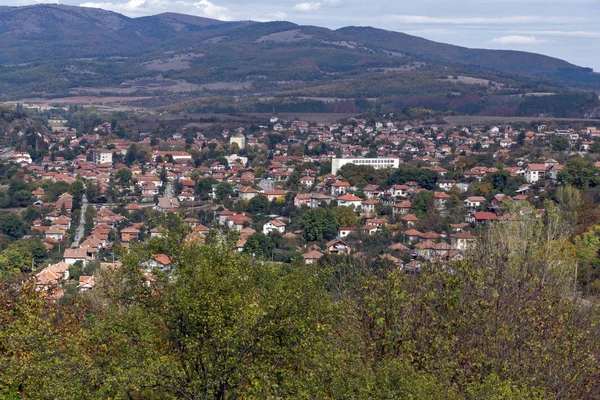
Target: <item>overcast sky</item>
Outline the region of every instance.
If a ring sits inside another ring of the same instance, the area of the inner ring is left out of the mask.
[[[63,4],[97,7],[118,12],[133,17],[156,14],[169,11],[227,20],[256,20],[260,21],[285,20],[297,23],[335,28],[352,25],[359,26],[370,26],[407,33],[442,42],[477,48],[512,49],[541,53],[560,58],[581,66],[591,67],[600,73],[600,0],[421,0],[411,1],[389,0],[90,0],[59,0]],[[1,5],[23,5],[32,3],[36,0],[0,0]]]

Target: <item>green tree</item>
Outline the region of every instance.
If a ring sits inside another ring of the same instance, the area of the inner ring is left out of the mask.
[[[71,184],[69,191],[70,193],[73,197],[73,201],[72,206],[73,210],[78,210],[81,208],[83,196],[84,194],[84,186],[82,182],[78,180]]]
[[[274,396],[284,398],[300,394],[308,398],[320,397],[317,393],[320,376],[311,373],[317,360],[325,353],[323,337],[328,330],[329,297],[320,281],[316,268],[299,264],[290,269],[277,265],[253,263],[246,257],[233,251],[236,239],[209,234],[206,245],[182,246],[182,238],[175,228],[167,237],[152,241],[149,247],[141,247],[125,255],[122,268],[111,278],[107,278],[113,304],[109,322],[104,331],[104,340],[112,345],[111,336],[133,329],[142,334],[138,341],[130,341],[128,354],[143,354],[154,374],[148,382],[158,392],[156,397],[191,399],[261,398]],[[140,256],[161,251],[173,255],[173,274],[169,277],[158,274],[149,288],[139,270]],[[115,368],[128,361],[120,355],[116,362],[109,359],[97,363],[97,368]],[[159,357],[160,365],[150,359],[158,351],[167,353],[167,358]],[[162,327],[168,334],[161,338],[154,327]],[[157,287],[161,287],[161,295],[148,297]],[[120,391],[129,385],[119,385],[114,387]],[[142,322],[136,329],[133,321]],[[139,312],[149,317],[140,318]]]
[[[246,243],[244,246],[243,251],[248,254],[260,259],[270,259],[275,247],[273,242],[268,236],[261,232],[255,232],[247,238]]]
[[[414,195],[411,204],[411,206],[417,215],[421,217],[425,215],[426,213],[434,208],[434,193],[429,191],[421,191]]]
[[[30,190],[19,190],[12,195],[11,201],[11,205],[14,207],[26,207],[32,204],[33,202],[33,197]]]
[[[563,137],[559,137],[555,136],[550,141],[551,147],[552,145],[553,150],[558,151],[565,151],[569,149],[570,145],[569,140]]]
[[[430,190],[435,190],[437,185],[438,175],[436,172],[427,169],[414,167],[412,166],[403,164],[387,179],[386,184],[389,186],[397,184],[403,184],[410,181],[416,181],[424,188]]]
[[[300,221],[300,225],[303,231],[304,238],[308,241],[329,240],[336,237],[338,230],[338,225],[335,214],[330,210],[319,207],[305,211]]]
[[[351,227],[359,225],[359,218],[356,212],[350,207],[343,206],[341,207],[336,207],[331,210],[335,216],[337,224],[342,227]]]
[[[215,191],[216,200],[220,202],[226,199],[231,197],[233,193],[233,190],[230,184],[226,183],[219,183]]]
[[[270,208],[270,204],[267,197],[263,195],[259,195],[254,197],[249,201],[246,209],[249,213],[254,214],[260,214],[265,215],[269,213]]]
[[[582,204],[581,196],[579,190],[571,186],[560,186],[556,192],[556,199],[563,214],[563,218],[571,229],[577,224],[579,216],[578,215],[578,211]]]
[[[570,159],[566,162],[565,167],[561,172],[560,170],[558,177],[561,182],[571,185],[579,189],[588,189],[597,186],[599,181],[599,174],[600,170],[591,162],[579,157],[575,157]]]
[[[14,239],[21,238],[25,233],[25,225],[17,214],[7,214],[0,222],[0,231],[6,235]]]
[[[124,186],[128,186],[131,184],[133,175],[132,174],[131,170],[127,168],[121,168],[115,175],[115,179],[118,183],[119,185]]]
[[[491,175],[491,183],[493,188],[498,192],[503,193],[507,186],[510,180],[510,173],[507,171],[502,170],[502,171],[495,172],[495,173]]]
[[[23,221],[28,223],[31,224],[34,220],[39,219],[42,217],[41,213],[39,209],[33,206],[29,206],[26,210],[21,213],[21,217]]]
[[[217,180],[211,177],[200,179],[196,182],[195,189],[195,193],[200,196],[203,200],[207,200],[212,192],[212,186],[218,184]]]

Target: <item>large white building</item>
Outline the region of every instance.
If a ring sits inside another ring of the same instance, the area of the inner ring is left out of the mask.
[[[370,166],[376,169],[393,168],[398,168],[400,164],[400,158],[388,158],[332,158],[332,174],[336,175],[339,170],[343,166],[347,164],[363,165]]]
[[[230,139],[230,145],[234,143],[236,143],[237,144],[239,149],[241,150],[245,148],[246,142],[246,137],[240,134],[236,134],[238,135],[231,136]]]
[[[98,149],[93,151],[93,159],[95,164],[112,164],[112,161],[113,155],[112,151],[104,149]]]

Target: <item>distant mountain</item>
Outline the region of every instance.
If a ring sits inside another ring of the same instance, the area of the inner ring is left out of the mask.
[[[407,105],[415,96],[458,98],[516,94],[526,91],[562,91],[572,89],[600,89],[600,74],[555,58],[525,52],[472,49],[440,43],[401,33],[366,27],[348,27],[335,30],[286,22],[263,23],[248,21],[227,22],[181,14],[169,13],[139,18],[131,18],[106,10],[59,5],[40,4],[22,7],[0,7],[0,92],[5,99],[26,96],[56,96],[75,93],[104,92],[118,94],[155,94],[172,95],[183,92],[196,93],[353,98],[380,97],[398,97]]]

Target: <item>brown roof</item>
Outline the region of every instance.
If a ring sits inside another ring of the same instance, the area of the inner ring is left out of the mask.
[[[337,200],[348,201],[363,201],[363,199],[358,197],[351,194],[346,194],[337,198],[339,199]]]
[[[171,264],[171,261],[169,257],[164,254],[155,254],[153,257],[154,260],[163,265],[167,265]]]
[[[491,212],[475,212],[471,215],[477,220],[495,220],[497,219],[497,215]]]
[[[301,256],[306,260],[307,259],[317,260],[324,256],[323,255],[322,253],[316,250],[311,250]]]

